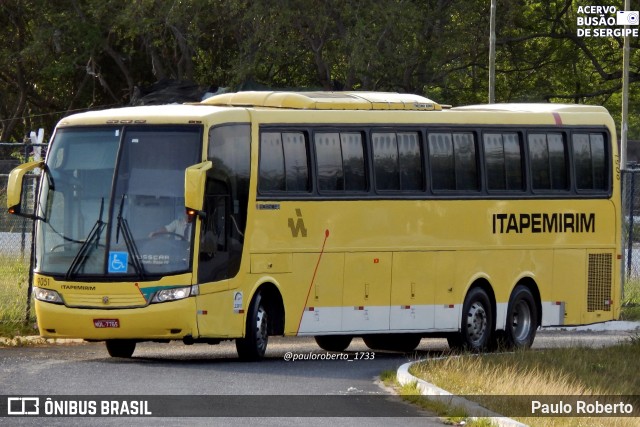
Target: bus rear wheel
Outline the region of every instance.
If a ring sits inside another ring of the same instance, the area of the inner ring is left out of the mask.
[[[352,336],[346,335],[327,335],[325,336],[316,336],[314,337],[317,344],[320,348],[326,351],[335,351],[340,352],[346,350],[350,344],[352,340]]]
[[[371,349],[376,350],[382,350],[404,352],[411,352],[418,346],[422,338],[420,335],[412,334],[378,334],[365,336],[363,338],[365,345]]]
[[[466,350],[474,352],[479,352],[487,350],[490,346],[493,333],[493,315],[491,302],[486,292],[481,288],[473,288],[468,293],[463,306],[461,326],[460,333],[452,335],[447,339],[450,347],[455,350]]]
[[[248,309],[245,337],[236,339],[236,349],[240,359],[248,361],[256,361],[262,359],[265,354],[268,342],[268,314],[261,293],[257,293]]]
[[[533,343],[536,333],[538,318],[537,307],[533,295],[527,286],[519,285],[513,291],[509,301],[507,313],[507,319],[505,331],[506,335],[506,343],[509,348],[529,348]]]
[[[106,340],[106,347],[108,352],[111,357],[127,358],[131,358],[135,350],[136,344],[136,340],[115,339],[110,340]]]

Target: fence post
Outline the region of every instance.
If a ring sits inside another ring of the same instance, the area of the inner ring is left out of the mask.
[[[630,175],[630,191],[628,192],[625,191],[625,195],[628,201],[628,219],[627,254],[627,280],[631,277],[631,270],[633,249],[633,245],[634,209],[635,180],[635,174],[632,170],[627,174]]]
[[[36,221],[32,221],[31,234],[30,257],[28,279],[27,300],[25,314],[25,325],[28,325],[31,315],[31,301],[33,290],[33,273],[35,257],[35,227]],[[44,129],[40,128],[37,135],[33,130],[30,134],[30,137],[33,148],[34,156],[34,160],[38,161],[41,160],[43,142],[44,138]],[[33,203],[37,205],[37,200],[41,179],[36,179],[33,185]],[[28,162],[28,157],[24,160]]]
[[[27,225],[27,219],[23,218],[22,222],[21,233],[21,256],[24,260],[25,250],[26,231]],[[22,163],[27,162],[29,157],[29,140],[25,137],[24,144],[24,153]]]

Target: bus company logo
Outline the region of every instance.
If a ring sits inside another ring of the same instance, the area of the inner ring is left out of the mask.
[[[295,209],[297,220],[293,218],[288,218],[288,225],[291,230],[292,237],[297,238],[301,233],[302,237],[307,237],[307,227],[306,229],[302,215],[301,209],[297,208]]]
[[[640,12],[619,10],[614,6],[579,6],[577,12],[577,36],[582,37],[624,37],[626,36],[639,37],[639,28],[624,28],[628,26],[640,26]]]
[[[7,406],[7,415],[40,415],[40,403],[38,397],[8,397]]]
[[[596,233],[596,217],[594,213],[499,213],[492,215],[492,230],[493,234],[506,234],[513,233],[517,234],[528,233]]]

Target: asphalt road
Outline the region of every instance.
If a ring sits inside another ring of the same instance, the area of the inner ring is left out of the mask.
[[[153,411],[189,411],[190,405],[212,417],[202,418],[67,418],[0,418],[0,424],[13,425],[73,425],[227,425],[232,424],[277,426],[298,425],[328,425],[336,423],[347,426],[376,425],[420,426],[443,425],[440,420],[403,402],[379,384],[376,379],[384,370],[394,370],[407,361],[439,355],[448,349],[445,339],[424,339],[416,352],[409,354],[370,351],[359,339],[355,339],[347,351],[336,355],[349,360],[319,360],[327,353],[317,347],[312,338],[271,338],[266,359],[255,364],[238,361],[233,343],[227,342],[216,346],[145,343],[139,344],[132,359],[109,358],[103,343],[88,343],[77,345],[53,345],[42,347],[0,348],[0,396],[54,396],[66,395],[84,398],[109,395],[137,397],[155,395],[177,396],[183,406],[176,408],[155,406]],[[623,331],[547,331],[538,333],[533,349],[561,346],[607,346],[629,338],[630,333]],[[315,360],[286,361],[287,357],[307,357]]]

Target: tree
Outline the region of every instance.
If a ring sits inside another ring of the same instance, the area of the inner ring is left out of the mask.
[[[455,105],[486,102],[488,79],[488,38],[489,4],[488,0],[281,0],[275,3],[267,0],[137,0],[123,3],[112,0],[70,0],[51,3],[45,0],[5,0],[0,5],[0,140],[21,140],[29,130],[40,127],[50,130],[61,117],[78,110],[130,104],[142,88],[162,79],[189,80],[203,86],[292,88],[395,91],[421,94],[440,102]],[[619,114],[620,73],[623,41],[618,37],[586,38],[577,36],[577,3],[570,0],[502,0],[498,2],[496,78],[496,102],[516,101],[593,103],[607,106],[615,117]],[[631,117],[640,117],[640,60],[639,39],[633,37],[631,67]],[[632,123],[630,137],[640,137],[639,119]],[[619,6],[618,0],[602,0],[598,4]],[[639,9],[638,0],[633,0],[631,8]]]

